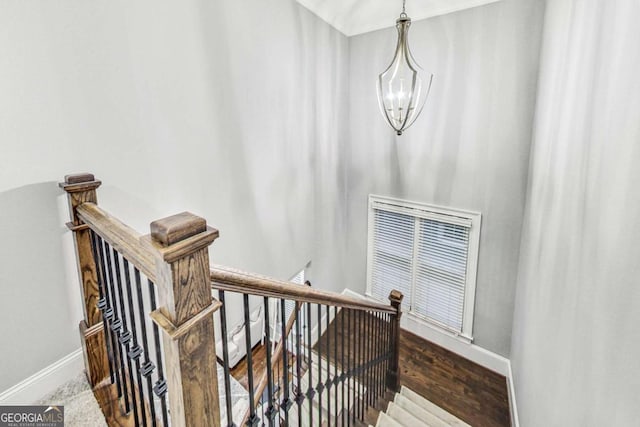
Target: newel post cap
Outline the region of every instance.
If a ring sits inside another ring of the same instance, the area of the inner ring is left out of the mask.
[[[63,189],[68,192],[78,192],[90,190],[98,188],[101,184],[101,180],[96,180],[94,175],[90,173],[77,173],[64,176],[64,182],[59,183],[59,187]]]
[[[150,225],[151,237],[157,247],[161,252],[165,261],[172,262],[209,245],[219,236],[218,230],[207,226],[206,220],[203,218],[188,212],[184,212],[154,221]]]
[[[400,291],[394,289],[390,292],[389,297],[388,297],[392,305],[400,305],[402,301],[404,296],[403,295]]]

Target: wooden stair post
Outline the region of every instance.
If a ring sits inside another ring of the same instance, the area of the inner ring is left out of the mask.
[[[73,233],[82,294],[84,319],[80,322],[79,327],[87,377],[92,387],[97,385],[100,381],[109,375],[109,365],[101,312],[96,305],[99,299],[98,280],[96,262],[93,255],[90,230],[78,216],[76,211],[77,207],[86,202],[97,203],[96,189],[101,185],[101,181],[95,179],[92,174],[85,173],[65,176],[65,181],[58,185],[67,192],[71,221],[66,225]]]
[[[386,374],[386,381],[387,387],[395,392],[400,390],[399,354],[400,346],[400,330],[401,308],[401,304],[403,299],[403,295],[400,291],[392,290],[389,296],[390,304],[396,311],[391,320],[392,326],[392,355],[388,370]]]
[[[213,313],[221,304],[212,298],[208,247],[218,236],[218,231],[207,226],[204,219],[187,212],[151,222],[151,244],[160,252],[156,264],[156,283],[159,293],[159,309],[151,313],[152,320],[164,331],[163,337],[171,422],[172,426],[220,426],[220,418]]]

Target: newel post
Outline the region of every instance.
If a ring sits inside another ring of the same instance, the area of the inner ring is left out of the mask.
[[[102,184],[92,174],[85,173],[65,176],[65,181],[58,185],[67,193],[71,221],[65,225],[73,232],[82,295],[84,319],[80,322],[79,326],[87,376],[90,383],[93,387],[109,375],[107,355],[103,329],[102,316],[97,304],[99,297],[97,269],[92,248],[90,230],[77,215],[77,207],[86,202],[97,203],[96,189]]]
[[[153,222],[150,227],[152,244],[160,252],[156,264],[156,284],[158,288],[160,308],[150,315],[163,331],[163,338],[172,426],[220,426],[213,313],[221,304],[211,297],[211,286],[208,247],[218,236],[218,231],[207,226],[204,219],[185,212]]]
[[[391,321],[392,331],[391,339],[392,355],[386,377],[387,387],[394,391],[399,391],[400,387],[399,355],[400,353],[400,329],[401,309],[401,305],[403,298],[403,294],[399,291],[393,289],[390,293],[389,298],[391,306],[395,309],[396,313],[392,315]]]

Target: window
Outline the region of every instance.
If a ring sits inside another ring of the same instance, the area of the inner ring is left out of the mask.
[[[404,294],[402,309],[410,314],[471,340],[475,291],[475,283],[481,215],[477,213],[448,208],[432,206],[376,196],[369,196],[369,208],[367,282],[367,293],[372,297],[386,301],[391,290],[396,289]]]

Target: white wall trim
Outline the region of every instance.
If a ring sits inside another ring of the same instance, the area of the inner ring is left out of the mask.
[[[509,401],[511,420],[511,427],[519,427],[519,419],[518,415],[516,398],[515,393],[515,389],[513,375],[512,371],[511,362],[509,362],[508,369],[507,382]]]
[[[458,337],[419,319],[410,315],[403,315],[401,321],[401,327],[419,336],[463,357],[486,368],[506,377],[509,375],[509,371],[510,363],[509,359],[471,343],[466,342]],[[353,297],[370,300],[379,303],[380,301],[364,295],[361,295],[349,289],[345,289],[342,293]]]
[[[32,404],[36,401],[54,390],[80,373],[84,368],[82,349],[80,348],[71,353],[24,380],[6,390],[0,394],[0,404],[7,405],[15,405]]]
[[[438,328],[409,315],[403,315],[401,321],[401,327],[419,336],[486,368],[507,377],[509,368],[509,359],[481,347],[477,345],[460,340],[457,336],[448,333]]]

